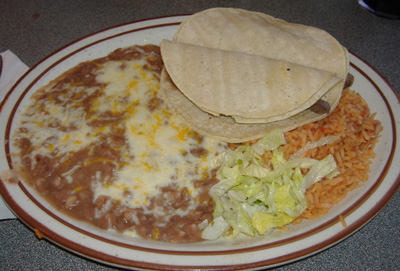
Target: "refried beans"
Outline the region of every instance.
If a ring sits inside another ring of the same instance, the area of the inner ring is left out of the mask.
[[[13,137],[13,142],[18,151],[13,154],[13,161],[22,179],[32,186],[55,207],[73,218],[85,221],[101,228],[147,239],[174,242],[195,242],[201,240],[202,225],[212,221],[213,203],[207,191],[217,182],[214,171],[209,168],[210,160],[227,148],[226,144],[200,135],[187,127],[169,111],[159,90],[159,80],[162,64],[159,46],[147,45],[117,49],[105,57],[81,63],[34,93],[31,105],[18,117],[19,125]]]

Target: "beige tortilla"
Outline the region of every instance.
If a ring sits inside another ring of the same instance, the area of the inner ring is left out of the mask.
[[[315,113],[310,110],[306,110],[290,118],[275,122],[256,124],[249,124],[237,123],[233,118],[224,116],[214,116],[202,110],[185,97],[183,93],[175,86],[164,67],[161,76],[161,90],[168,105],[187,125],[203,135],[214,137],[215,139],[231,143],[238,143],[261,138],[269,132],[275,129],[281,129],[284,131],[289,131],[304,124],[324,118],[328,115]]]
[[[292,24],[265,14],[230,8],[216,8],[197,13],[191,16],[181,24],[174,37],[175,41],[213,48],[267,57],[331,72],[342,80],[321,98],[330,104],[330,112],[332,112],[339,102],[346,76],[348,72],[349,61],[347,50],[336,41],[331,35],[320,29],[296,24]],[[164,93],[169,107],[189,124],[193,128],[204,135],[212,136],[223,141],[236,143],[260,138],[273,129],[278,128],[287,131],[311,122],[324,118],[329,114],[319,114],[307,109],[295,115],[274,122],[258,124],[248,124],[238,123],[230,117],[212,115],[202,110],[189,100],[174,84],[164,69],[161,80],[161,88]],[[247,118],[241,119],[237,116],[238,120],[244,122]]]
[[[166,69],[176,86],[186,97],[203,110],[214,115],[232,116],[238,122],[246,122],[251,118],[251,123],[260,122],[271,122],[292,116],[308,108],[318,101],[324,94],[340,81],[333,73],[266,57],[231,51],[224,50],[164,40],[161,43],[161,53]]]
[[[339,83],[326,94],[326,101],[335,101],[331,106],[331,112],[336,106],[343,88],[344,80],[348,72],[348,54],[346,49],[333,37],[325,31],[314,27],[290,23],[262,13],[232,8],[213,8],[194,14],[186,19],[180,26],[174,36],[175,41],[213,48],[264,56],[335,73],[343,82]]]
[[[325,31],[314,27],[290,23],[263,13],[231,8],[213,8],[194,14],[186,19],[180,26],[176,32],[174,38],[175,41],[194,44],[202,46],[271,57],[271,58],[282,59],[292,62],[324,70],[334,69],[339,76],[347,69],[348,65],[345,61],[344,49],[337,40]],[[323,61],[329,58],[329,62]]]

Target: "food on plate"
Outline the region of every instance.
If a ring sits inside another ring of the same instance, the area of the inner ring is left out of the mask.
[[[315,219],[325,214],[334,206],[344,199],[348,193],[357,188],[367,181],[370,170],[369,166],[375,155],[374,148],[379,138],[379,134],[382,129],[380,121],[375,120],[375,114],[371,113],[369,107],[358,93],[346,88],[337,107],[327,118],[307,124],[284,133],[284,139],[277,135],[277,140],[265,139],[253,142],[250,146],[241,144],[233,144],[229,162],[225,156],[223,161],[225,166],[217,173],[217,177],[220,181],[210,190],[217,203],[214,211],[215,223],[203,232],[204,238],[213,239],[221,235],[231,239],[240,232],[248,234],[268,234],[276,227],[282,230],[289,223],[298,224],[304,219]],[[283,144],[272,151],[259,151],[260,147],[274,141],[276,145]],[[262,154],[262,161],[247,158],[254,156],[252,149]],[[314,168],[298,170],[302,166],[308,166],[309,158],[314,160]],[[280,176],[274,172],[283,169],[288,170]],[[308,188],[303,197],[303,188]],[[233,204],[235,212],[230,212]],[[319,180],[313,178],[321,177],[327,175]],[[270,175],[277,175],[271,180]],[[307,183],[312,179],[315,183]],[[264,184],[260,190],[260,182]],[[229,230],[224,229],[229,224]],[[268,195],[266,191],[273,192]],[[245,192],[247,197],[242,197]],[[244,167],[246,161],[250,161]],[[244,147],[244,151],[239,150]],[[297,165],[290,168],[293,164]]]
[[[58,210],[74,218],[104,229],[146,239],[178,243],[195,242],[223,237],[234,238],[242,234],[253,236],[264,235],[324,214],[350,191],[368,180],[369,164],[374,155],[374,148],[382,128],[360,95],[349,89],[353,79],[348,74],[348,58],[346,49],[327,33],[319,29],[291,24],[264,14],[234,9],[211,9],[191,16],[181,24],[172,41],[163,40],[160,45],[136,45],[118,49],[103,57],[78,64],[32,94],[31,103],[18,112],[12,142],[12,159],[14,168],[20,179],[28,184]],[[246,97],[253,90],[256,96]]]
[[[285,226],[301,215],[307,206],[305,191],[315,183],[326,177],[330,179],[339,174],[335,160],[331,154],[319,161],[311,158],[292,158],[287,161],[279,147],[287,143],[282,130],[274,130],[252,145],[243,145],[230,152],[223,153],[217,157],[216,163],[219,168],[217,176],[220,181],[209,190],[215,204],[214,217],[213,222],[207,225],[202,234],[202,238],[212,240],[224,235],[235,236],[241,233],[251,236],[266,234],[277,228]],[[331,144],[340,138],[335,136],[322,138],[320,142],[315,142],[316,146]],[[273,152],[268,163],[261,157],[267,152]],[[307,174],[303,175],[302,170],[308,170]]]
[[[199,89],[204,89],[208,86],[199,80],[194,82],[190,76],[177,78],[177,74],[169,72],[181,57],[168,58],[164,61],[167,69],[163,71],[161,86],[165,94],[169,107],[184,119],[188,125],[205,135],[210,135],[228,142],[242,142],[259,138],[263,135],[277,128],[287,131],[302,125],[325,117],[334,110],[339,100],[348,72],[348,54],[346,49],[334,38],[324,31],[313,27],[289,23],[262,13],[230,8],[216,8],[203,11],[192,15],[181,24],[174,36],[174,42],[194,45],[211,49],[216,49],[230,52],[236,55],[247,55],[247,58],[267,58],[284,63],[289,63],[323,71],[333,73],[339,82],[316,92],[309,88],[298,91],[293,89],[273,102],[266,99],[269,92],[264,93],[259,89],[245,92],[248,96],[243,100],[240,112],[234,110],[239,98],[246,95],[230,95],[230,90],[208,89],[204,94],[212,93],[219,100],[210,105],[207,101],[194,96],[192,92]],[[260,74],[255,75],[250,71],[246,74],[237,75],[233,72],[240,71],[242,61],[236,60],[227,73],[215,73],[212,79],[227,82],[247,77],[249,83],[255,77],[259,78]],[[299,75],[286,70],[285,80],[274,80],[270,78],[265,78],[264,84],[282,86]],[[328,112],[318,111],[308,109],[319,100],[323,100],[330,105]],[[193,54],[192,63],[201,63],[204,59],[208,59],[210,55]],[[224,57],[212,60],[215,66],[226,65]],[[274,104],[286,104],[277,111],[274,110]],[[191,66],[190,71],[196,73],[199,66]],[[223,106],[233,108],[233,112],[226,110]],[[262,111],[269,106],[271,110]]]
[[[14,166],[22,179],[32,186],[58,209],[73,217],[90,223],[104,229],[111,229],[132,236],[140,236],[144,238],[174,242],[192,242],[201,240],[201,222],[212,219],[212,201],[208,193],[209,186],[217,182],[214,171],[208,166],[210,160],[226,149],[226,143],[202,136],[181,123],[180,119],[170,113],[159,90],[159,77],[162,64],[158,46],[146,45],[119,49],[102,58],[84,62],[66,72],[33,94],[31,104],[19,116],[19,125],[12,139],[18,151],[13,158]]]
[[[258,121],[271,122],[294,115],[312,106],[328,91],[342,80],[333,73],[276,59],[255,55],[206,47],[172,41],[164,40],[160,44],[162,56],[166,70],[179,90],[190,100],[204,111],[216,116],[223,115],[232,117],[238,123],[250,121],[257,123]]]

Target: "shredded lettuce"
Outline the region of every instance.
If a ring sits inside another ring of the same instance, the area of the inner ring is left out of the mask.
[[[338,174],[337,166],[333,156],[329,155],[320,161],[309,158],[294,158],[289,160],[285,159],[283,152],[279,151],[279,147],[286,144],[283,132],[279,130],[274,130],[256,143],[252,145],[241,145],[235,151],[229,150],[219,155],[212,164],[219,169],[216,176],[220,181],[209,190],[215,204],[213,216],[214,220],[203,230],[202,237],[208,240],[213,240],[222,236],[226,238],[235,238],[240,232],[250,236],[263,235],[270,233],[274,229],[289,224],[303,212],[307,206],[305,192],[308,187],[326,177],[330,178]],[[265,151],[272,151],[272,158],[268,164],[261,158]],[[310,169],[304,177],[300,169]]]
[[[291,159],[297,158],[299,157],[309,150],[315,148],[329,144],[333,143],[339,140],[340,140],[340,136],[334,135],[330,135],[332,136],[326,136],[315,142],[310,142],[304,147],[291,156]]]
[[[208,240],[214,240],[218,238],[225,232],[228,230],[229,230],[229,226],[225,220],[222,216],[220,216],[216,218],[203,230],[203,234],[205,237],[206,235]]]

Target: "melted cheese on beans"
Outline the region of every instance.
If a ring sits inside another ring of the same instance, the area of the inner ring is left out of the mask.
[[[206,137],[201,140],[175,116],[171,115],[165,103],[159,103],[151,111],[149,104],[154,99],[162,99],[159,89],[158,79],[150,72],[144,69],[145,59],[111,61],[103,62],[95,72],[96,80],[103,87],[95,86],[87,87],[71,83],[68,87],[68,91],[58,94],[57,98],[39,99],[29,108],[26,114],[22,114],[20,121],[26,131],[17,135],[27,137],[35,148],[30,154],[33,158],[37,154],[53,157],[61,157],[65,154],[82,150],[98,143],[102,135],[113,132],[109,129],[124,129],[125,145],[116,149],[121,155],[119,161],[107,161],[115,164],[112,182],[98,172],[91,183],[95,201],[99,196],[106,196],[131,208],[148,206],[150,197],[155,197],[161,193],[161,188],[174,183],[179,188],[186,187],[194,199],[191,203],[195,204],[197,192],[192,181],[203,179],[205,173],[209,171],[210,160],[225,149],[225,145]],[[74,171],[98,161],[85,160],[61,174],[69,182],[73,182]],[[114,126],[93,126],[92,123],[98,121],[112,121]],[[88,95],[95,95],[90,104],[90,109],[85,108],[85,99]],[[208,151],[198,156],[191,151],[200,148]],[[56,87],[47,91],[57,91]],[[61,126],[70,128],[62,130]],[[86,95],[81,97],[82,90]],[[60,158],[59,163],[64,162]]]

